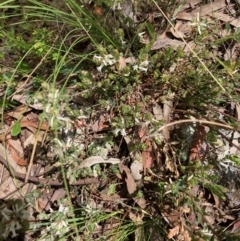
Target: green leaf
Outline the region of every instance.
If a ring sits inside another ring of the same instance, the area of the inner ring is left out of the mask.
[[[17,136],[21,131],[21,127],[20,122],[18,119],[14,124],[11,129],[11,135],[13,136]]]
[[[237,28],[236,32],[234,34],[234,38],[239,44],[240,42],[240,28]]]
[[[227,158],[228,158],[236,164],[236,166],[240,167],[240,158],[238,156],[234,155],[228,155]]]
[[[151,38],[151,40],[155,39],[155,33],[153,25],[149,23],[146,23],[146,26],[149,34]]]
[[[227,192],[227,189],[224,187],[220,185],[208,183],[205,183],[204,186],[209,189],[212,193],[218,196],[221,200],[225,200],[225,192]]]

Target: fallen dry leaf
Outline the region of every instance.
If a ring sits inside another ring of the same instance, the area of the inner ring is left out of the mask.
[[[188,36],[191,31],[191,27],[188,23],[178,20],[175,25],[173,29],[173,27],[170,28],[170,32],[172,33],[175,38],[185,38],[187,33]]]
[[[161,146],[158,146],[154,141],[153,143],[153,149],[154,153],[157,166],[160,171],[163,171],[164,170],[163,161],[163,155],[162,148],[159,147]]]
[[[107,123],[106,117],[104,115],[100,115],[100,117],[94,122],[92,126],[92,130],[95,132],[103,130],[104,128],[108,128],[109,126],[105,123]]]
[[[193,13],[191,14],[194,14],[194,16],[197,16],[198,12],[200,15],[200,17],[202,17],[206,15],[213,16],[214,16],[215,12],[216,11],[225,7],[226,7],[226,3],[225,0],[216,0],[218,1],[211,2],[207,4],[200,6],[202,7],[197,8],[191,12]]]
[[[44,105],[41,103],[28,104],[27,101],[28,103],[27,96],[24,94],[14,94],[12,98],[12,99],[17,101],[21,103],[26,106],[30,106],[32,108],[36,110],[42,110],[44,109]]]
[[[42,123],[40,127],[38,122],[27,121],[21,120],[20,123],[21,127],[27,127],[25,128],[33,127],[37,129],[40,128],[38,129],[45,130],[45,132],[48,128],[48,124],[46,123]]]
[[[36,210],[40,213],[42,213],[42,212],[45,208],[48,202],[48,200],[44,199],[46,200],[44,200],[40,198],[35,201],[35,206]]]
[[[23,105],[16,107],[13,111],[7,112],[5,114],[6,116],[10,116],[16,119],[20,119],[19,120],[23,117],[23,114],[32,110],[32,109],[24,105]]]
[[[138,131],[139,138],[141,139],[145,136],[147,131],[146,130],[145,128],[140,128]]]
[[[174,94],[173,95],[169,97],[169,99],[164,102],[163,110],[163,114],[164,124],[168,124],[170,120],[171,113],[172,113],[173,106],[173,102]],[[163,131],[163,135],[166,141],[169,141],[170,137],[169,129],[168,128],[164,128]]]
[[[60,189],[55,190],[50,200],[51,203],[53,203],[58,200],[61,199],[63,199],[66,195],[66,190],[62,188],[58,188]]]
[[[236,221],[233,226],[232,231],[233,232],[238,230],[239,232],[240,228],[240,221]]]
[[[179,225],[171,229],[169,229],[169,232],[167,237],[169,238],[167,239],[171,239],[178,234],[179,234],[180,225],[179,227]]]
[[[194,9],[193,11],[189,12],[183,11],[178,13],[176,17],[176,19],[186,20],[191,21],[197,18],[198,12],[201,18],[207,15],[214,17],[216,11],[225,7],[226,5],[225,0],[217,0],[219,1],[212,2],[208,4],[203,5],[200,7]]]
[[[163,120],[163,112],[161,107],[156,103],[155,104],[153,107],[153,113],[156,120]]]
[[[128,18],[132,19],[134,23],[138,22],[137,17],[133,8],[133,2],[130,0],[124,0],[122,3],[121,9],[121,13],[127,18]]]
[[[28,165],[28,161],[23,159],[23,158],[20,157],[15,149],[10,145],[9,144],[8,149],[10,152],[12,157],[17,164],[21,166],[26,166]]]
[[[179,226],[180,214],[181,213],[177,210],[173,209],[170,205],[166,204],[165,204],[162,209],[161,213],[165,221],[171,225],[173,227]]]
[[[135,151],[130,151],[129,155],[131,156],[132,160],[140,161],[142,164],[142,155],[140,151],[137,151],[133,150]],[[131,137],[127,136],[124,136],[124,139],[129,149],[130,149],[131,145],[135,144],[134,143],[134,141],[129,138]]]
[[[4,169],[4,173],[1,180],[0,187],[0,198],[2,198],[4,197],[13,191],[17,189],[15,188],[21,186],[21,182],[15,179],[15,180],[10,176],[8,170]],[[5,159],[8,161],[9,165],[11,165],[13,170],[18,172],[19,173],[25,174],[26,172],[26,168],[18,165],[11,155],[10,154],[8,150],[6,150],[4,146],[0,143],[0,155]],[[7,198],[22,198],[22,193],[24,193],[27,191],[29,184],[27,184],[21,188],[21,193],[17,191],[15,192]]]
[[[157,50],[163,48],[169,47],[169,46],[173,47],[174,51],[175,50],[179,47],[182,47],[186,52],[190,50],[189,49],[186,45],[186,44],[181,41],[175,39],[165,38],[160,38],[156,40],[153,44],[151,48],[151,50]],[[196,45],[192,42],[187,43],[193,48],[193,46],[195,46]]]
[[[182,8],[182,9],[186,9],[190,7],[193,9],[194,9],[196,5],[202,2],[202,0],[186,0],[185,4]]]
[[[129,168],[128,167],[124,165],[121,162],[118,164],[120,172],[123,173],[123,171],[124,171],[126,175],[126,179],[125,179],[126,181],[128,193],[131,195],[132,194],[137,190],[137,186],[135,181],[131,173]]]
[[[103,157],[99,156],[92,156],[90,157],[85,159],[76,167],[75,167],[73,171],[78,171],[76,170],[81,169],[85,167],[91,167],[92,165],[104,163],[117,164],[121,162],[122,161],[118,158],[114,158],[104,159]]]
[[[151,141],[150,140],[146,140],[145,143],[146,147],[147,146],[146,150],[142,151],[142,159],[144,174],[146,174],[146,170],[147,168],[151,168],[155,159],[154,156],[154,152]]]
[[[138,181],[136,180],[140,180],[142,179],[143,163],[139,161],[135,160],[134,160],[131,165],[130,168],[132,175],[134,179],[134,180]]]
[[[192,240],[187,229],[186,228],[183,232],[184,241],[191,241]]]
[[[142,224],[143,222],[142,217],[143,219],[143,216],[137,215],[130,211],[129,214],[129,218],[137,225],[138,224]]]
[[[126,66],[126,62],[125,57],[124,59],[121,55],[118,61],[119,63],[119,70],[121,70],[125,68]]]
[[[166,169],[170,171],[171,172],[175,173],[176,178],[177,177],[179,176],[179,172],[177,168],[177,166],[174,160],[175,159],[171,157],[169,153],[169,148],[168,144],[165,144],[163,148],[163,152],[165,155],[165,163]]]
[[[214,225],[215,220],[215,216],[213,207],[209,205],[209,206],[204,207],[204,211],[208,214],[206,215],[204,215],[204,217],[208,224],[212,225],[213,223]]]
[[[26,169],[17,165],[17,163],[13,160],[12,156],[11,156],[9,151],[5,149],[5,148],[0,142],[0,154],[3,158],[7,160],[10,165],[11,165],[14,170],[21,173],[25,173],[26,171]]]
[[[15,149],[16,152],[18,152],[18,154],[20,157],[24,157],[24,151],[21,143],[19,139],[9,139],[8,138],[7,143],[10,147]]]
[[[207,149],[207,145],[205,141],[206,135],[206,127],[202,125],[198,125],[198,126],[194,134],[192,144],[190,150],[190,154],[189,159],[190,163],[192,161],[201,161],[204,156],[206,153]]]

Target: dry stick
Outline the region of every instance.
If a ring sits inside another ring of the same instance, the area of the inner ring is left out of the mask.
[[[37,176],[39,174],[42,167],[42,166],[41,162],[37,167],[34,173],[34,176]],[[31,192],[33,188],[34,184],[32,183],[30,183],[27,190],[25,195]]]
[[[42,184],[54,186],[64,186],[64,183],[57,180],[50,179],[50,180],[33,176],[29,176],[28,179],[28,181],[36,184]],[[0,163],[2,163],[8,170],[11,176],[21,180],[25,180],[26,175],[18,172],[14,171],[12,166],[1,156],[0,157]],[[98,178],[85,178],[69,184],[70,185],[74,186],[83,185],[96,184],[100,182]],[[10,169],[12,169],[12,172],[10,172]]]
[[[35,139],[33,149],[31,153],[31,156],[29,164],[27,168],[27,173],[25,177],[25,184],[28,180],[28,178],[30,174],[32,168],[34,156],[35,156],[36,149],[38,141],[39,136],[39,132],[40,132],[39,128],[38,128]],[[40,121],[39,123],[39,127],[40,127],[42,123]]]
[[[186,120],[181,120],[172,122],[162,126],[156,131],[153,133],[147,136],[147,138],[152,137],[153,137],[160,132],[166,128],[172,126],[185,123],[197,123],[201,124],[217,126],[227,129],[233,130],[237,130],[237,128],[232,127],[228,125],[216,122],[204,120],[196,119],[192,120],[194,119],[184,119]]]

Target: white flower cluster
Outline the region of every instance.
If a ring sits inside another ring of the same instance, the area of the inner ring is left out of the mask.
[[[197,16],[197,18],[196,19],[191,22],[193,23],[188,23],[192,26],[193,26],[197,27],[198,33],[201,35],[203,28],[204,30],[207,26],[206,22],[202,21],[200,21],[200,15],[198,11]]]
[[[61,213],[64,215],[60,215],[60,217],[61,218],[55,218],[57,219],[52,221],[54,222],[51,222],[50,226],[47,227],[47,231],[51,231],[52,232],[54,231],[56,235],[62,236],[69,231],[68,222],[64,219],[66,219],[65,215],[68,213],[69,209],[68,207],[64,207],[61,203],[59,206],[59,210],[55,213],[57,214]],[[55,212],[50,208],[50,212],[53,213]],[[55,215],[58,216],[59,216],[59,215]]]
[[[103,57],[98,55],[94,55],[93,59],[94,59],[101,63],[101,65],[97,67],[97,69],[100,73],[101,72],[103,67],[105,66],[109,66],[110,64],[110,66],[116,63],[117,62],[114,58],[112,54],[108,54]]]
[[[150,61],[146,60],[142,62],[138,65],[134,65],[133,68],[134,70],[138,71],[142,71],[147,72],[148,68],[149,62]]]
[[[120,132],[123,137],[127,135],[126,130],[124,129],[115,128],[117,129],[113,130],[114,135],[117,136],[119,132]]]
[[[120,61],[119,59],[115,59],[113,55],[111,54],[106,54],[108,55],[104,55],[103,57],[98,55],[94,55],[93,58],[96,62],[100,64],[101,65],[97,67],[97,69],[100,73],[101,72],[103,67],[106,66],[111,66]],[[132,66],[134,71],[141,71],[146,72],[148,71],[149,61],[147,60],[145,60],[139,64],[136,64]],[[124,59],[125,63],[132,63],[137,61],[133,60],[132,59],[132,58],[126,58]],[[127,76],[131,73],[129,73],[124,76]]]
[[[113,130],[114,135],[116,136],[120,133],[123,137],[126,136],[127,136],[127,134],[125,128],[119,129],[121,128],[117,128]],[[125,122],[123,118],[121,118],[123,126],[125,125]]]

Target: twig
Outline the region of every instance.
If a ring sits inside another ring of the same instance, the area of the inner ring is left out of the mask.
[[[43,184],[53,186],[64,186],[64,183],[60,181],[57,180],[40,178],[33,176],[29,176],[28,179],[28,181],[36,184]],[[18,172],[14,171],[12,166],[1,156],[0,157],[0,163],[2,163],[8,170],[11,176],[21,180],[25,180],[26,175]],[[99,179],[97,178],[85,178],[69,184],[70,185],[75,186],[84,185],[95,184],[99,183]],[[11,172],[9,171],[12,170]]]
[[[201,124],[217,126],[227,129],[233,130],[237,130],[238,129],[231,126],[224,124],[216,122],[204,120],[196,119],[184,119],[186,120],[182,120],[171,122],[165,125],[161,126],[158,130],[151,134],[147,136],[147,138],[152,137],[153,137],[157,134],[162,131],[166,128],[172,126],[187,123],[197,123]]]
[[[25,177],[25,184],[28,180],[29,176],[30,175],[33,163],[33,161],[35,154],[38,141],[39,135],[39,127],[36,134],[35,138],[33,148],[31,155],[30,161],[27,169],[27,173]],[[41,124],[39,121],[39,125]]]
[[[41,162],[37,167],[34,173],[35,178],[38,174],[39,174],[42,167],[42,166]],[[31,192],[33,188],[34,184],[32,183],[30,183],[27,190],[25,195]]]

